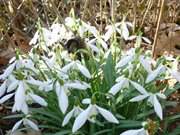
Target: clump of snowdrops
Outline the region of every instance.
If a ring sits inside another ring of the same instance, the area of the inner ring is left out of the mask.
[[[140,35],[131,35],[129,31],[132,29],[133,25],[129,22],[124,21],[107,26],[105,34],[100,34],[98,30],[93,26],[78,19],[73,16],[65,18],[65,24],[61,24],[57,22],[53,23],[50,28],[42,27],[39,22],[37,25],[37,31],[29,44],[33,46],[28,55],[22,54],[18,51],[16,56],[10,60],[9,65],[0,76],[0,78],[3,82],[0,87],[0,104],[6,104],[9,99],[13,99],[12,112],[17,112],[22,114],[12,129],[11,133],[23,127],[26,129],[31,127],[35,130],[41,130],[45,134],[51,134],[63,135],[67,134],[94,135],[119,135],[117,134],[126,135],[152,135],[160,131],[165,133],[159,126],[160,122],[164,120],[163,111],[171,102],[167,101],[167,97],[177,89],[173,88],[179,84],[180,80],[180,73],[177,68],[178,59],[167,57],[162,57],[156,61],[152,60],[150,51],[143,52],[140,47],[141,42],[152,43],[147,38]],[[78,60],[76,53],[68,53],[64,46],[66,42],[77,36],[83,38],[86,48],[77,50],[81,56]],[[122,50],[118,40],[130,41],[135,40],[135,47],[127,51]],[[176,80],[175,84],[171,86],[164,81],[172,78]]]

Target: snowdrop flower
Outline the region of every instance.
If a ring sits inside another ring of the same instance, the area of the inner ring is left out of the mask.
[[[148,83],[152,81],[160,74],[166,71],[166,69],[163,65],[159,65],[161,66],[158,66],[155,70],[148,74],[148,75],[145,82]]]
[[[74,124],[73,125],[72,131],[73,133],[75,132],[83,126],[88,119],[92,119],[92,117],[98,114],[99,113],[109,122],[118,124],[119,122],[112,113],[107,110],[103,108],[98,106],[99,105],[93,104],[89,104],[88,108],[81,112],[75,120]],[[92,121],[94,120],[90,120]]]
[[[180,72],[179,72],[175,70],[169,70],[169,71],[173,78],[175,78],[179,83],[180,81]]]
[[[108,49],[108,45],[107,44],[102,38],[99,34],[98,30],[93,26],[91,26],[87,24],[83,23],[83,26],[91,33],[92,33],[95,38],[92,39],[88,42],[93,42],[98,41],[106,51]]]
[[[26,118],[24,118],[21,120],[16,122],[11,131],[12,135],[21,125],[22,124],[26,126],[28,126],[37,131],[39,131],[39,129],[37,125],[32,121]]]
[[[127,40],[129,36],[129,33],[128,26],[133,27],[133,25],[129,22],[121,21],[123,22],[113,24],[111,25],[106,26],[106,28],[105,28],[107,31],[103,37],[104,37],[105,41],[108,41],[111,37],[113,34],[114,33],[117,31],[125,40]]]
[[[114,85],[112,87],[109,92],[110,94],[115,95],[122,89],[128,86],[129,82],[129,80],[123,76],[121,76],[117,78],[116,81],[117,83]]]
[[[157,97],[164,99],[166,99],[166,97],[163,93],[157,92],[159,93],[153,93],[155,94],[146,91],[144,87],[143,87],[139,84],[133,81],[130,81],[130,82],[136,89],[140,94],[141,92],[141,95],[139,95],[131,99],[130,102],[137,102],[145,99],[148,98],[148,102],[152,104],[156,113],[161,120],[163,119],[162,108],[159,102]]]
[[[68,124],[69,120],[73,117],[76,117],[84,110],[82,109],[78,106],[74,106],[74,107],[69,113],[68,112],[64,118],[62,125],[62,126],[66,126],[64,125]]]
[[[52,45],[53,44],[52,40],[53,42],[52,37],[53,39],[52,34],[52,32],[46,28],[41,28],[41,32],[38,30],[35,34],[33,38],[31,40],[29,44],[32,45],[34,45],[38,43],[39,41],[40,43],[39,39],[41,39],[41,35],[42,36],[45,43],[45,47],[46,45],[47,47]]]
[[[153,60],[144,59],[146,58],[144,56],[140,56],[139,59],[140,62],[144,68],[148,73],[148,75],[145,82],[148,83],[152,81],[160,74],[164,72],[165,72],[166,68],[162,65],[160,65],[154,70],[152,70],[151,63],[153,63]]]
[[[119,68],[120,68],[126,65],[134,60],[135,56],[135,49],[133,48],[129,50],[126,55],[123,56],[121,60],[120,58],[120,60],[116,65],[116,69]]]
[[[30,79],[26,81],[28,83],[39,87],[39,90],[42,90],[40,91],[44,90],[46,92],[51,91],[53,88],[53,84],[52,80],[43,81],[37,80],[33,79],[35,78],[30,77]]]
[[[90,78],[91,78],[91,76],[87,68],[82,65],[81,65],[79,61],[72,61],[72,62],[64,66],[61,70],[63,72],[67,73],[68,71],[68,70],[72,69],[76,69],[80,71],[85,77]]]
[[[46,106],[45,107],[47,106],[47,102],[41,97],[37,95],[36,95],[33,93],[28,93],[28,95],[31,99],[37,103],[42,106]]]
[[[146,130],[143,128],[140,129],[128,130],[120,134],[121,135],[149,135],[147,130]]]
[[[59,107],[63,114],[65,113],[67,109],[69,104],[68,97],[68,93],[69,89],[72,89],[85,90],[88,88],[90,88],[90,87],[87,83],[78,81],[68,82],[68,81],[63,84],[61,84],[58,82],[56,83],[55,88],[58,99]]]
[[[19,85],[15,93],[14,103],[13,107],[12,112],[19,111],[21,111],[26,114],[28,113],[28,106],[26,102],[26,87],[24,81],[19,81]]]
[[[4,80],[12,74],[13,70],[21,68],[25,67],[23,68],[27,68],[32,70],[35,71],[36,71],[35,67],[34,66],[34,62],[33,64],[32,60],[28,59],[24,59],[21,57],[18,58],[20,59],[15,59],[15,57],[13,57],[10,61],[10,65],[5,69],[4,73],[0,75],[0,79],[3,79]]]
[[[91,40],[87,39],[85,41],[86,43],[93,52],[99,53],[100,51],[98,47],[96,45],[96,39]]]
[[[138,38],[142,38],[143,41],[149,44],[153,43],[147,38],[142,36],[138,36],[132,35],[133,36],[129,36],[127,39],[127,40],[131,40],[130,41]]]

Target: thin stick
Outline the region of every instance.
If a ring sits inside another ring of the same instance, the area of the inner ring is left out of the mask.
[[[156,55],[155,48],[156,50],[157,39],[159,28],[162,15],[164,4],[164,0],[161,1],[161,6],[158,19],[156,30],[154,38],[154,40],[152,48],[152,57],[155,58],[155,53]]]

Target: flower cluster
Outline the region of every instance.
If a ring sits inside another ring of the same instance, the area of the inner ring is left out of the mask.
[[[150,58],[148,53],[142,54],[139,46],[128,51],[124,52],[111,51],[111,47],[117,47],[112,45],[109,47],[111,37],[117,32],[121,36],[122,40],[130,40],[134,39],[139,40],[139,37],[150,45],[150,41],[146,38],[141,36],[136,36],[130,35],[129,29],[134,26],[129,22],[125,22],[125,19],[121,22],[107,26],[106,28],[107,32],[104,34],[100,34],[98,30],[93,26],[78,19],[67,17],[65,20],[65,24],[54,23],[50,28],[44,28],[38,23],[39,28],[30,42],[32,49],[27,55],[21,54],[17,54],[17,56],[10,60],[9,65],[0,76],[0,78],[3,82],[0,87],[0,104],[3,104],[10,99],[14,99],[14,103],[12,108],[12,112],[20,112],[24,114],[24,117],[15,124],[12,130],[12,133],[19,128],[21,124],[28,126],[38,131],[39,129],[35,122],[31,121],[29,117],[33,117],[33,109],[31,108],[33,103],[40,105],[40,108],[53,108],[57,103],[59,108],[58,112],[62,117],[61,124],[65,129],[68,125],[72,125],[72,132],[74,133],[79,131],[87,123],[100,125],[109,124],[109,127],[114,127],[114,125],[119,125],[121,118],[128,119],[133,117],[128,117],[128,112],[123,113],[122,109],[129,110],[130,103],[137,104],[141,104],[143,107],[138,110],[138,107],[135,112],[143,113],[143,111],[147,111],[153,107],[154,111],[161,120],[163,120],[163,103],[168,95],[165,94],[167,86],[157,86],[156,83],[170,77],[175,79],[180,83],[180,73],[177,68],[172,68],[168,65],[155,61]],[[75,37],[77,33],[84,40],[90,56],[87,60],[83,56],[81,60],[77,59],[69,54],[62,44]],[[138,134],[145,135],[149,132],[144,128],[126,131],[120,135]],[[53,104],[49,104],[50,96],[48,95],[55,95],[55,100],[53,99]],[[172,59],[173,63],[177,62],[177,59]],[[148,102],[140,102],[145,100]],[[74,118],[73,124],[69,124],[73,121]],[[111,125],[108,123],[114,123]],[[135,115],[133,118],[136,119]]]

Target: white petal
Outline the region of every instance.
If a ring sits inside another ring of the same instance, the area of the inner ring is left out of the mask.
[[[137,90],[142,94],[144,95],[148,95],[148,92],[139,84],[133,81],[130,81],[131,83],[136,89]]]
[[[157,93],[156,95],[161,98],[164,99],[168,98],[162,93]]]
[[[27,115],[28,113],[28,109],[29,111],[28,106],[26,102],[22,105],[21,111],[25,114]]]
[[[74,82],[66,83],[65,86],[69,87],[67,88],[72,88],[82,90],[87,90],[85,89],[90,88],[90,85],[84,82],[76,81]]]
[[[101,115],[108,121],[114,123],[118,124],[119,122],[111,112],[107,110],[96,105],[96,107]]]
[[[14,62],[14,63],[8,66],[2,75],[0,75],[0,79],[4,79],[3,80],[9,76],[13,71],[15,67],[16,62]]]
[[[173,78],[174,78],[178,81],[180,82],[180,72],[179,72],[175,70],[170,70],[170,72]]]
[[[87,68],[78,63],[76,63],[77,66],[80,71],[85,77],[90,78],[91,78],[91,76]]]
[[[148,97],[150,95],[140,95],[135,97],[131,99],[130,98],[130,102],[137,102],[142,100]]]
[[[153,103],[154,109],[156,113],[162,121],[163,118],[162,109],[162,108],[156,96],[154,94],[153,96]]]
[[[110,26],[104,36],[104,40],[107,41],[110,39],[114,31],[112,26]]]
[[[117,62],[116,68],[120,68],[126,65],[134,59],[134,55],[130,55],[128,56],[123,57],[118,63]]]
[[[82,111],[79,115],[75,120],[74,124],[73,125],[72,132],[74,133],[75,132],[83,126],[87,120],[89,116],[89,114],[92,108],[92,105],[89,105],[89,106],[86,110]]]
[[[22,109],[21,108],[25,101],[25,95],[24,84],[21,80],[19,83],[19,85],[15,94],[15,101],[16,107],[18,111]]]
[[[110,93],[114,95],[115,95],[122,89],[124,84],[125,84],[126,79],[121,80],[119,83],[118,83],[112,86],[112,87],[109,92]]]
[[[6,101],[11,98],[14,94],[13,92],[12,94],[8,94],[1,98],[0,100],[0,104],[4,103]]]
[[[155,70],[149,74],[146,80],[146,83],[148,83],[152,81],[161,73],[165,71],[165,67],[161,65],[162,66],[160,66]]]
[[[121,34],[124,39],[127,40],[129,36],[129,31],[125,22],[122,22],[121,27],[122,33]]]
[[[144,129],[145,128],[140,128],[142,129],[129,130],[122,133],[119,135],[148,135]]]
[[[63,114],[65,113],[68,107],[68,97],[65,92],[63,87],[61,87],[60,91],[59,89],[59,94],[56,96],[58,96],[59,106]]]
[[[146,42],[146,43],[151,44],[151,42],[148,38],[144,37],[141,38]]]
[[[73,62],[70,63],[64,66],[61,70],[61,71],[66,73],[66,72],[72,68],[73,68],[73,67],[75,63]]]
[[[35,123],[28,119],[24,119],[24,121],[23,119],[24,125],[28,125],[29,126],[33,129],[37,131],[39,131],[39,129],[37,125]]]
[[[98,47],[97,47],[93,44],[87,43],[88,45],[94,52],[99,53],[100,51]]]
[[[41,97],[37,95],[31,93],[31,94],[28,95],[34,100],[34,101],[42,106],[47,106],[47,102]]]
[[[8,87],[7,92],[10,92],[17,88],[18,84],[18,82],[19,81],[15,80],[13,82],[12,81]]]
[[[130,36],[129,35],[128,40],[131,40],[129,41],[136,39],[138,37],[134,35]]]
[[[67,114],[64,118],[62,125],[63,126],[65,126],[69,121],[73,115],[74,111],[74,109],[73,109],[68,113]]]
[[[13,133],[15,131],[19,128],[23,120],[21,120],[17,122],[16,123],[13,127],[11,132]]]
[[[82,100],[82,103],[85,104],[90,104],[91,103],[91,99],[90,98],[86,98]]]
[[[0,87],[0,97],[4,95],[6,90],[7,83],[6,79]]]
[[[100,38],[98,38],[98,40],[101,44],[104,49],[107,50],[108,48],[108,46],[106,42]]]
[[[152,72],[151,65],[144,57],[145,56],[140,56],[139,58],[140,62],[144,68],[148,73],[151,73]]]

